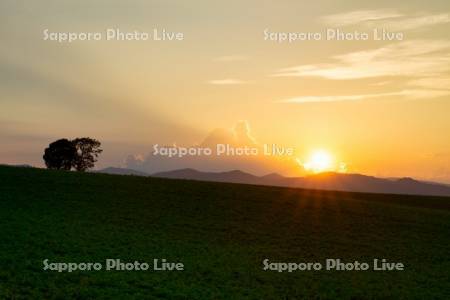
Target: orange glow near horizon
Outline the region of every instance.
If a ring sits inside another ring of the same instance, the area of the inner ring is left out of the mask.
[[[319,173],[333,170],[333,159],[331,155],[327,151],[320,149],[322,150],[315,150],[311,155],[309,158],[303,165],[306,171],[309,171],[315,173]]]

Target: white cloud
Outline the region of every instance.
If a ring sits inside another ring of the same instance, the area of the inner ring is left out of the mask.
[[[401,94],[401,92],[396,92],[392,93],[388,93],[370,94],[348,95],[344,95],[322,96],[304,96],[286,99],[279,101],[285,103],[302,103],[323,102],[328,102],[347,101],[351,101],[362,100],[370,98],[374,98],[390,96],[397,96]]]
[[[126,167],[132,169],[146,172],[150,174],[157,172],[187,168],[192,168],[204,171],[215,171],[240,170],[258,175],[263,175],[274,172],[290,176],[297,175],[301,170],[295,160],[296,156],[284,155],[264,155],[263,150],[263,144],[258,142],[253,136],[251,128],[247,121],[239,121],[231,128],[217,128],[208,133],[204,140],[197,144],[189,145],[171,146],[174,148],[207,148],[211,149],[211,154],[173,156],[155,155],[153,150],[142,160],[140,156],[130,155],[126,161]],[[228,155],[222,154],[218,154],[216,150],[219,144],[226,145],[233,149],[249,147],[257,149],[259,154],[255,155],[248,155],[230,152]],[[162,147],[167,147],[167,145],[157,144]],[[279,145],[281,148],[286,146]]]
[[[450,21],[450,14],[446,13],[436,14],[425,14],[413,16],[409,16],[390,10],[363,10],[359,11],[354,11],[331,15],[325,16],[321,18],[321,21],[326,24],[331,26],[340,27],[354,25],[358,24],[363,25],[367,25],[373,27],[383,27],[390,31],[403,31],[426,27],[427,26],[449,23]]]
[[[232,129],[217,128],[209,133],[210,134],[199,144],[203,147],[224,143],[240,147],[244,146],[257,145],[256,139],[252,136],[249,123],[245,120],[239,120]]]
[[[369,21],[381,20],[385,19],[398,17],[402,17],[403,15],[394,11],[388,10],[361,10],[359,11],[354,11],[343,13],[330,15],[322,17],[321,21],[329,25],[338,27],[356,24]]]
[[[278,101],[285,103],[299,103],[349,101],[359,101],[367,99],[389,97],[397,97],[403,99],[421,99],[432,98],[450,95],[450,79],[448,75],[450,68],[450,39],[431,39],[429,40],[410,40],[389,44],[378,48],[358,51],[332,56],[329,63],[306,64],[280,69],[271,76],[278,77],[317,77],[332,80],[349,80],[371,78],[380,78],[379,82],[371,85],[381,86],[396,82],[399,87],[398,91],[349,95],[331,95],[325,96],[307,95]],[[403,31],[417,29],[439,24],[450,23],[450,14],[446,13],[435,14],[407,15],[390,10],[361,10],[321,17],[321,21],[329,25],[338,27],[356,25],[373,28],[377,27],[392,31]]]
[[[296,76],[300,77],[313,76],[321,77],[329,79],[349,79],[366,78],[384,76],[428,76],[438,74],[450,70],[450,41],[446,40],[416,40],[402,42],[375,49],[361,51],[335,56],[332,58],[337,62],[328,64],[302,65],[279,70],[274,76]]]
[[[404,98],[417,99],[433,98],[443,96],[450,95],[450,91],[437,90],[417,89],[412,89],[408,90],[404,90],[396,92],[382,93],[368,94],[346,95],[320,96],[302,96],[278,101],[284,103],[304,103],[327,102],[354,101],[364,100],[373,98],[394,97],[396,96]]]
[[[436,25],[441,24],[445,24],[450,22],[450,16],[447,12],[443,14],[426,15],[408,18],[403,18],[398,20],[396,19],[392,20],[388,20],[385,22],[379,24],[382,25],[387,29],[391,31],[403,31],[421,28],[428,26]]]
[[[208,83],[214,85],[237,85],[249,83],[247,81],[243,81],[238,79],[233,79],[229,78],[227,79],[211,80],[206,83]]]
[[[347,101],[356,101],[374,98],[391,97],[397,97],[411,99],[425,99],[450,95],[450,78],[447,77],[450,70],[450,41],[444,40],[420,40],[402,42],[375,49],[353,52],[333,57],[334,63],[310,65],[302,65],[280,70],[273,76],[292,76],[305,77],[313,76],[335,80],[343,80],[379,77],[400,78],[407,77],[412,78],[406,84],[409,88],[393,92],[350,95],[310,96],[303,96],[279,101],[286,103],[301,103]],[[392,81],[382,81],[381,85]]]

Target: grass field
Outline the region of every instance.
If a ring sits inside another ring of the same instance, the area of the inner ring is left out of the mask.
[[[96,299],[100,298],[134,299],[337,299],[450,299],[450,198],[312,191],[284,188],[95,174],[8,167],[0,167],[0,299]],[[265,258],[279,262],[321,262],[328,258],[339,258],[344,261],[357,261],[371,262],[375,257],[405,263],[405,271],[316,271],[284,273],[264,271],[262,262]],[[150,262],[157,258],[183,262],[186,270],[177,272],[133,271],[81,271],[61,273],[43,270],[43,259],[55,262],[103,262],[108,258],[119,258],[123,261]]]

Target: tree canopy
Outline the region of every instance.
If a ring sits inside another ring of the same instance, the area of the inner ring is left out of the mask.
[[[72,141],[77,151],[77,155],[73,163],[73,167],[78,171],[85,171],[94,167],[96,161],[98,156],[104,150],[100,149],[101,143],[97,140],[89,138],[77,138]]]
[[[48,169],[57,169],[70,170],[77,155],[77,151],[73,143],[66,139],[60,139],[51,143],[47,149],[46,147],[43,158]]]
[[[48,169],[57,169],[70,170],[73,168],[78,171],[85,171],[94,167],[98,157],[103,150],[100,148],[101,144],[98,140],[87,137],[73,139],[75,140],[61,139],[53,142],[45,149],[43,158]]]

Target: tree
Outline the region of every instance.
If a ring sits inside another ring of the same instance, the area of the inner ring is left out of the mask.
[[[66,139],[60,139],[50,144],[48,148],[46,148],[44,153],[43,158],[48,169],[57,169],[70,170],[75,159],[77,155],[77,150],[74,145],[73,142]]]
[[[67,139],[60,139],[50,144],[45,150],[43,158],[48,169],[58,169],[71,170],[73,166],[77,171],[82,171],[82,172],[94,167],[96,161],[99,155],[104,150],[100,149],[101,143],[97,140],[87,137],[83,138],[77,138],[71,141]]]
[[[75,138],[72,142],[76,150],[76,156],[74,160],[72,165],[77,171],[81,171],[83,172],[89,169],[94,167],[96,161],[98,156],[104,150],[100,149],[101,143],[97,140],[90,138],[86,137],[84,138]]]

